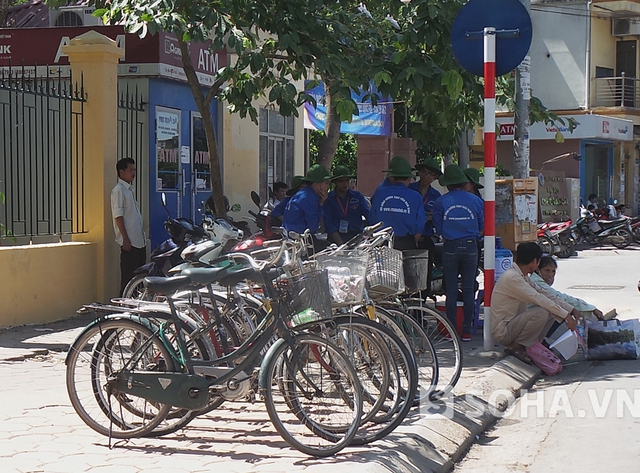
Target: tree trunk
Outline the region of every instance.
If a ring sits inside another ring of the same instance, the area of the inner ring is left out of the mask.
[[[213,121],[210,111],[210,105],[213,97],[221,85],[217,82],[213,84],[205,97],[191,61],[188,48],[188,44],[178,34],[178,40],[182,56],[184,70],[197,107],[202,117],[205,131],[209,156],[210,178],[212,193],[214,201],[216,216],[226,218],[227,209],[224,202],[222,182],[220,168],[220,163]]]
[[[321,140],[318,151],[318,163],[325,167],[327,170],[331,171],[331,165],[337,149],[340,135],[341,122],[337,114],[336,108],[331,96],[327,92],[326,97],[326,114],[324,134]],[[327,83],[325,81],[325,91],[329,90]]]
[[[0,0],[0,28],[4,27],[5,25],[9,7],[14,3],[14,0]]]

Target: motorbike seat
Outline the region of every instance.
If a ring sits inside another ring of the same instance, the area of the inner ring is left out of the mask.
[[[627,219],[623,217],[624,218],[620,218],[608,220],[598,220],[598,223],[602,225],[609,226],[615,225],[621,223],[622,223]]]
[[[189,268],[182,271],[181,274],[187,277],[192,281],[199,284],[206,285],[211,284],[215,282],[223,276],[226,269],[226,267],[216,267],[214,268]]]
[[[149,276],[144,279],[144,285],[151,291],[160,294],[169,294],[174,292],[189,285],[191,281],[188,277],[182,276],[170,277],[170,278],[154,276]]]

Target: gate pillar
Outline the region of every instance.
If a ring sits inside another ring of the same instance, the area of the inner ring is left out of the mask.
[[[115,41],[95,31],[89,31],[70,40],[69,44],[63,47],[63,51],[68,57],[74,78],[83,77],[84,88],[87,92],[87,100],[84,106],[84,190],[75,190],[84,194],[77,201],[84,206],[84,211],[87,233],[73,236],[75,240],[89,241],[95,246],[95,298],[100,301],[106,301],[118,295],[120,274],[119,267],[119,249],[114,239],[110,202],[110,193],[117,180],[116,168],[117,156],[117,70],[118,60],[124,56],[124,51],[116,46]]]

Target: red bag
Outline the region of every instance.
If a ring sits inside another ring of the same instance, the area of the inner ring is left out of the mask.
[[[525,347],[526,352],[536,366],[540,368],[546,375],[551,376],[558,374],[562,371],[562,362],[554,353],[543,345],[538,340],[530,347]]]

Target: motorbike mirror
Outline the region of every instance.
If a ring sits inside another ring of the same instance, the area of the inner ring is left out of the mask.
[[[255,191],[251,191],[251,199],[255,205],[259,208],[260,208],[260,201],[261,201],[260,197]]]
[[[162,204],[166,211],[169,217],[171,216],[169,211],[167,207],[166,195],[163,191],[163,193],[161,193],[161,200]]]
[[[241,209],[241,205],[236,203],[232,205],[230,211],[233,212],[239,212]]]

